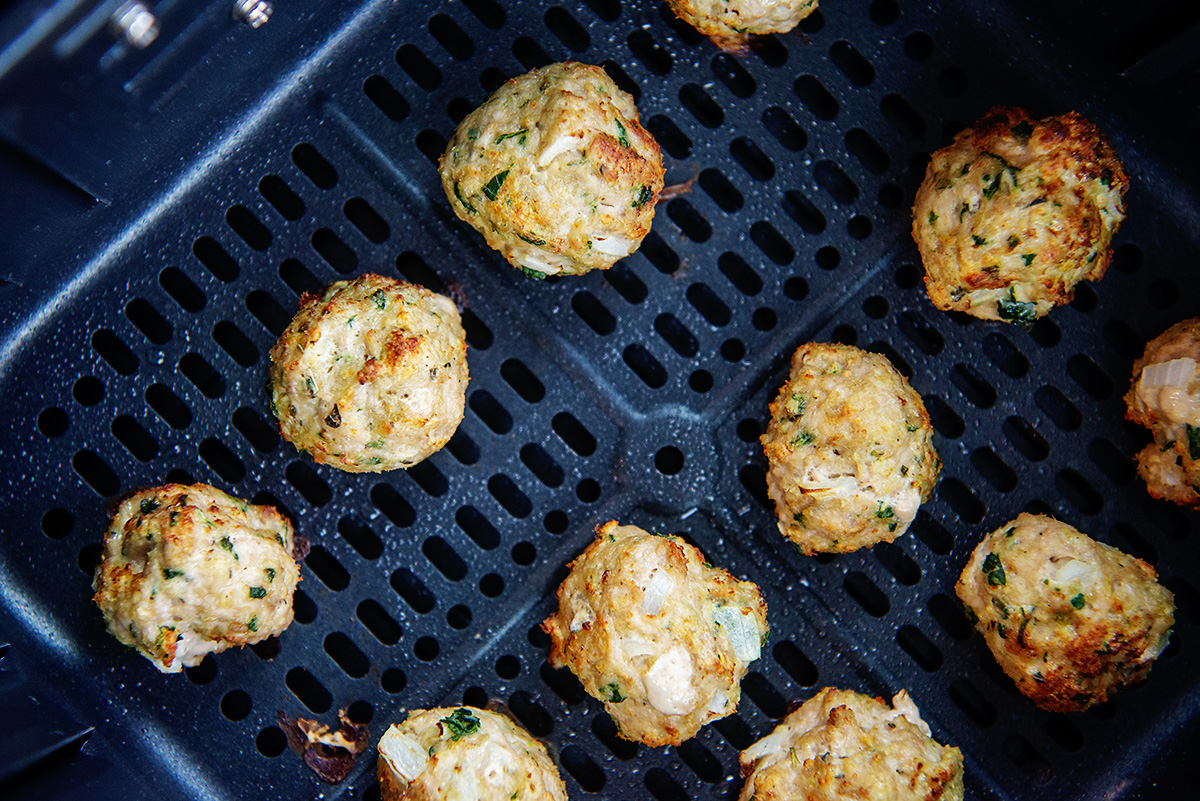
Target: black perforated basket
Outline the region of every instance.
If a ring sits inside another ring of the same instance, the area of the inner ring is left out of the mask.
[[[0,464],[7,487],[0,529],[0,795],[19,798],[378,798],[372,749],[342,786],[326,787],[287,747],[276,714],[333,722],[340,708],[378,735],[408,707],[500,701],[555,753],[572,798],[736,799],[737,754],[825,684],[886,696],[907,688],[940,740],[964,750],[970,799],[1190,798],[1200,696],[1200,598],[1195,515],[1148,497],[1131,461],[1150,436],[1121,420],[1130,367],[1148,338],[1200,310],[1194,277],[1200,204],[1196,195],[1194,30],[1159,46],[1196,17],[1186,3],[965,3],[829,0],[793,34],[763,37],[744,59],[723,54],[656,3],[600,0],[553,5],[485,0],[338,4],[282,0],[263,29],[238,26],[224,4],[162,4],[160,41],[140,53],[93,37],[64,50],[84,11],[64,15],[15,61],[0,50],[0,126],[6,211],[0,222],[0,387],[3,393]],[[928,155],[995,103],[1026,105],[1041,116],[1077,108],[1109,134],[1134,179],[1112,269],[1029,331],[935,311],[925,295],[908,212]],[[695,179],[691,192],[663,203],[640,251],[605,273],[538,283],[522,277],[450,213],[434,166],[457,122],[511,75],[568,58],[602,65],[633,96],[666,157],[669,184]],[[612,722],[569,672],[550,670],[539,625],[567,563],[609,518],[684,534],[714,562],[758,583],[769,602],[770,640],[745,681],[741,708],[679,748],[649,749],[617,739]],[[448,448],[407,472],[355,476],[317,465],[278,438],[264,388],[268,352],[304,292],[369,270],[465,294],[471,380],[466,418]],[[108,501],[124,491],[166,481],[203,481],[287,511],[313,545],[295,601],[296,621],[280,639],[208,659],[182,676],[165,676],[111,638],[89,596]],[[1049,715],[1019,695],[965,621],[952,582],[979,538],[1023,510],[1050,513],[1154,564],[1179,605],[1173,639],[1147,682],[1084,714]],[[801,557],[776,532],[758,439],[793,348],[809,339],[843,341],[885,354],[926,399],[946,468],[935,496],[897,543],[838,557]],[[0,33],[18,30],[31,2],[9,5]]]

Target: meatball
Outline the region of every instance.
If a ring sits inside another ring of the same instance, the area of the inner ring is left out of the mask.
[[[847,552],[897,538],[909,528],[921,503],[930,497],[942,464],[933,446],[931,423],[921,398],[885,357],[845,345],[807,343],[794,352],[790,376],[771,405],[768,429],[761,439],[768,461],[768,492],[775,503],[780,532],[807,554],[822,552]]]
[[[1125,397],[1128,419],[1151,429],[1155,441],[1137,454],[1138,469],[1152,497],[1168,500],[1190,508],[1200,508],[1200,365],[1200,317],[1178,322],[1147,345],[1144,355],[1134,364],[1132,384]]]
[[[1024,514],[986,537],[972,554],[957,583],[955,591],[1004,672],[1017,683],[1017,688],[1043,709],[1058,712],[1080,711],[1105,700],[1116,690],[1145,678],[1154,660],[1167,645],[1174,609],[1172,594],[1157,582],[1155,570],[1148,564],[1107,545],[1095,541],[1070,526],[1045,516]]]
[[[1071,301],[1077,282],[1101,280],[1111,259],[1110,241],[1125,215],[1123,196],[1129,182],[1113,148],[1091,123],[1075,112],[1035,121],[1024,109],[996,107],[972,128],[958,134],[952,145],[933,154],[914,204],[913,234],[924,262],[927,292],[938,309],[962,311],[983,319],[998,319],[1028,327],[1057,304]]]
[[[817,9],[818,0],[668,0],[668,4],[678,17],[712,40],[718,46],[727,51],[741,53],[747,51],[748,37],[752,34],[786,33]]]
[[[170,484],[133,493],[119,503],[103,541],[103,558],[94,574],[95,601],[102,611],[111,634],[146,657],[162,672],[176,672],[199,663],[207,653],[218,653],[230,647],[256,643],[283,632],[293,619],[292,598],[300,574],[293,556],[293,528],[289,521],[273,507],[250,505],[211,486]]]
[[[739,801],[789,801],[801,798],[811,801],[851,799],[858,801],[960,801],[963,797],[963,758],[958,748],[937,744],[908,694],[902,690],[894,697],[892,708],[881,699],[827,687],[787,716],[772,733],[744,750],[740,757],[742,772],[747,777]]]
[[[274,411],[283,437],[319,462],[350,472],[378,472],[414,465],[446,445],[463,418],[468,375],[465,334],[458,311],[450,299],[417,286],[370,274],[332,284],[319,296],[305,292],[296,315],[271,351],[270,384]]]
[[[570,62],[551,65],[508,81],[460,123],[439,163],[443,187],[456,215],[483,234],[488,244],[529,276],[540,279],[552,274],[581,274],[594,269],[605,269],[635,251],[650,229],[664,174],[660,151],[653,137],[642,128],[634,101],[598,67]]]
[[[541,624],[551,638],[550,665],[570,667],[589,694],[604,702],[622,737],[652,746],[678,745],[696,734],[702,725],[733,713],[740,698],[740,684],[749,663],[757,659],[767,634],[766,605],[757,587],[707,563],[699,550],[676,537],[659,535],[612,521],[598,528],[596,540],[570,565],[571,571],[558,590],[558,611]]]
[[[383,801],[551,801],[567,801],[566,791],[557,769],[543,745],[501,714],[468,707],[413,710],[404,722],[390,726],[380,740],[377,773]]]

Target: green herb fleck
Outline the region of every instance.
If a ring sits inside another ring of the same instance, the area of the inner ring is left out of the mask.
[[[618,143],[625,148],[629,148],[630,144],[626,129],[619,118],[615,120],[619,132]]]
[[[1085,597],[1081,592],[1070,599],[1070,604],[1074,609],[1079,610],[1083,608],[1086,602]]]
[[[791,443],[792,447],[807,446],[815,441],[815,436],[807,430],[800,433]]]
[[[385,291],[382,288],[374,292],[371,297],[378,309],[382,310],[386,308],[387,303],[387,299]]]
[[[1005,533],[1005,538],[1011,538],[1015,532],[1015,527],[1010,527]]]
[[[991,601],[993,606],[996,608],[1002,619],[1007,619],[1009,616],[1009,610],[1006,603],[998,597],[992,597]]]
[[[982,572],[986,574],[989,586],[1002,586],[1006,585],[1006,575],[999,557],[993,552],[987,555],[984,560],[981,568]]]
[[[1176,444],[1176,440],[1170,440],[1161,447],[1161,452],[1166,452],[1174,449]]]
[[[960,209],[959,216],[959,220],[960,224],[963,220],[963,217],[970,212],[970,208],[968,202],[963,202]]]
[[[460,187],[458,182],[455,182],[454,188],[455,196],[468,212],[473,214],[477,213],[477,209],[470,204],[463,196],[461,193]]]
[[[806,408],[806,398],[798,393],[793,393],[789,398],[785,404],[785,408],[789,420],[793,420],[803,415]]]
[[[1036,303],[1016,301],[1014,288],[1010,288],[1009,299],[1002,298],[997,302],[998,314],[1001,319],[1019,326],[1027,330],[1033,326],[1037,319]]]
[[[518,233],[518,238],[532,245],[537,246],[543,246],[547,243],[545,241],[531,237],[526,236],[522,234]]]
[[[276,573],[275,569],[269,567],[264,569],[264,571],[268,578],[269,582],[273,583]]]
[[[960,173],[960,176],[964,176],[967,175],[970,169],[970,165],[971,164],[967,163],[962,166]]]
[[[140,507],[141,514],[148,514],[158,509],[160,504],[155,500],[151,498],[146,498],[141,500]]]
[[[1100,182],[1103,186],[1111,188],[1111,174],[1105,173],[1099,178]]]
[[[249,620],[247,624],[247,628],[252,632],[258,632],[259,622],[256,615]]]
[[[379,449],[384,447],[384,439],[380,438],[375,440],[369,441],[366,445],[367,448],[374,449]]]
[[[964,607],[964,614],[969,624],[975,626],[979,622],[979,618],[972,608],[968,607]]]
[[[522,266],[520,269],[526,276],[536,280],[543,280],[547,277],[546,273],[527,267]]]
[[[475,128],[470,128],[468,131],[467,136],[470,141],[473,141],[477,139],[480,133],[479,129]]]
[[[939,217],[935,212],[931,210],[928,214],[928,223],[931,227],[938,221]]]
[[[475,733],[480,728],[480,720],[465,708],[459,708],[449,716],[440,721],[451,734],[452,740],[457,741],[465,736]]]
[[[495,201],[509,173],[509,169],[498,173],[489,180],[482,188],[484,194],[490,201]]]
[[[255,599],[259,599],[263,598],[267,595],[267,591],[264,587],[248,587],[249,597]]]
[[[311,397],[316,397],[316,390],[315,383],[310,376],[305,376],[305,385]]]
[[[601,692],[602,700],[614,703],[619,703],[626,700],[621,691],[620,684],[615,683],[609,683],[601,687]]]
[[[1030,266],[1035,258],[1035,254],[1024,254],[1020,257],[1023,259],[1025,266]]]
[[[1034,131],[1034,127],[1029,121],[1023,121],[1016,125],[1011,129],[1013,136],[1023,144],[1028,142]]]
[[[221,538],[218,543],[222,549],[231,552],[233,551],[233,546],[231,540],[227,536]]]
[[[163,568],[162,571],[164,579],[169,580],[178,577],[184,576],[184,571],[171,569],[172,568]]]
[[[1194,460],[1200,459],[1200,428],[1187,425],[1186,428],[1189,455]]]
[[[495,139],[494,144],[499,144],[508,139],[520,137],[518,144],[522,145],[525,144],[526,139],[527,129],[521,129],[516,131],[499,135]]]
[[[1013,248],[1020,243],[1020,238],[1014,235],[1010,235],[1007,240],[1008,248]]]
[[[890,519],[894,517],[895,513],[893,507],[889,505],[886,505],[882,500],[878,502],[878,507],[874,515],[879,519]]]
[[[1003,174],[1003,171],[998,171],[992,180],[990,184],[983,189],[983,193],[984,197],[990,199],[999,191]],[[984,175],[985,180],[991,177],[991,176]]]
[[[649,187],[643,184],[640,189],[638,196],[633,201],[631,205],[632,208],[638,208],[652,200],[653,194]]]
[[[979,247],[987,244],[987,239],[983,237],[977,235],[973,235],[971,237],[975,247]]]
[[[793,521],[797,523],[802,527],[806,527],[806,524],[804,514],[801,512],[794,512],[793,515]]]

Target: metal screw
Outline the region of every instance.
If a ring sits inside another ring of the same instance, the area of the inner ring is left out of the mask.
[[[144,49],[156,39],[161,29],[157,19],[144,4],[135,0],[130,0],[121,5],[110,18],[110,26],[115,36],[123,38],[129,45],[138,49]]]
[[[268,21],[273,11],[273,7],[269,0],[235,0],[233,10],[234,18],[247,24],[252,28],[257,29]]]

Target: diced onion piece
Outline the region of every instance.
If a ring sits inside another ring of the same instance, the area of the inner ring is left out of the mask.
[[[922,732],[927,737],[931,736],[931,731],[928,725],[920,716],[918,708],[906,691],[902,690],[893,698],[892,704],[894,709],[893,717],[904,717],[910,723]]]
[[[1138,383],[1137,394],[1148,409],[1160,411],[1172,422],[1190,424],[1200,422],[1200,396],[1189,391],[1189,387],[1197,380],[1197,362],[1189,356],[1146,366]]]
[[[687,715],[696,708],[696,692],[693,685],[694,669],[692,658],[683,646],[677,645],[655,660],[644,676],[644,683],[650,704],[661,713],[668,715]]]
[[[540,166],[545,166],[560,155],[569,152],[573,150],[580,151],[581,140],[573,136],[562,136],[549,144],[539,155],[537,161]]]
[[[1073,558],[1068,558],[1065,562],[1058,566],[1054,574],[1054,581],[1065,586],[1091,578],[1096,571],[1089,563]]]
[[[398,726],[391,725],[378,744],[379,752],[393,770],[407,782],[414,781],[424,770],[428,760],[428,753],[415,740],[404,734]]]
[[[729,703],[729,696],[723,691],[718,691],[713,697],[708,707],[708,711],[715,714],[720,714],[724,712]]]
[[[555,274],[561,271],[561,265],[548,260],[544,256],[533,249],[527,249],[517,254],[517,260],[520,265],[525,268],[538,271],[548,275]]]
[[[609,237],[597,237],[593,239],[593,247],[597,250],[608,255],[620,257],[627,256],[631,250],[632,242],[624,237],[614,236]]]
[[[645,590],[641,606],[642,612],[647,615],[657,615],[661,610],[664,601],[675,587],[675,581],[664,568],[656,568],[652,573],[651,578]]]
[[[656,654],[658,651],[654,644],[638,636],[625,636],[620,641],[621,649],[627,657],[647,656]]]
[[[734,651],[735,656],[741,661],[748,663],[759,659],[761,652],[761,634],[751,610],[732,606],[718,606],[714,612],[714,619],[725,631]]]
[[[1193,358],[1185,357],[1165,362],[1157,363],[1146,366],[1143,371],[1140,381],[1141,386],[1148,389],[1165,386],[1186,386],[1197,367],[1197,363]]]

